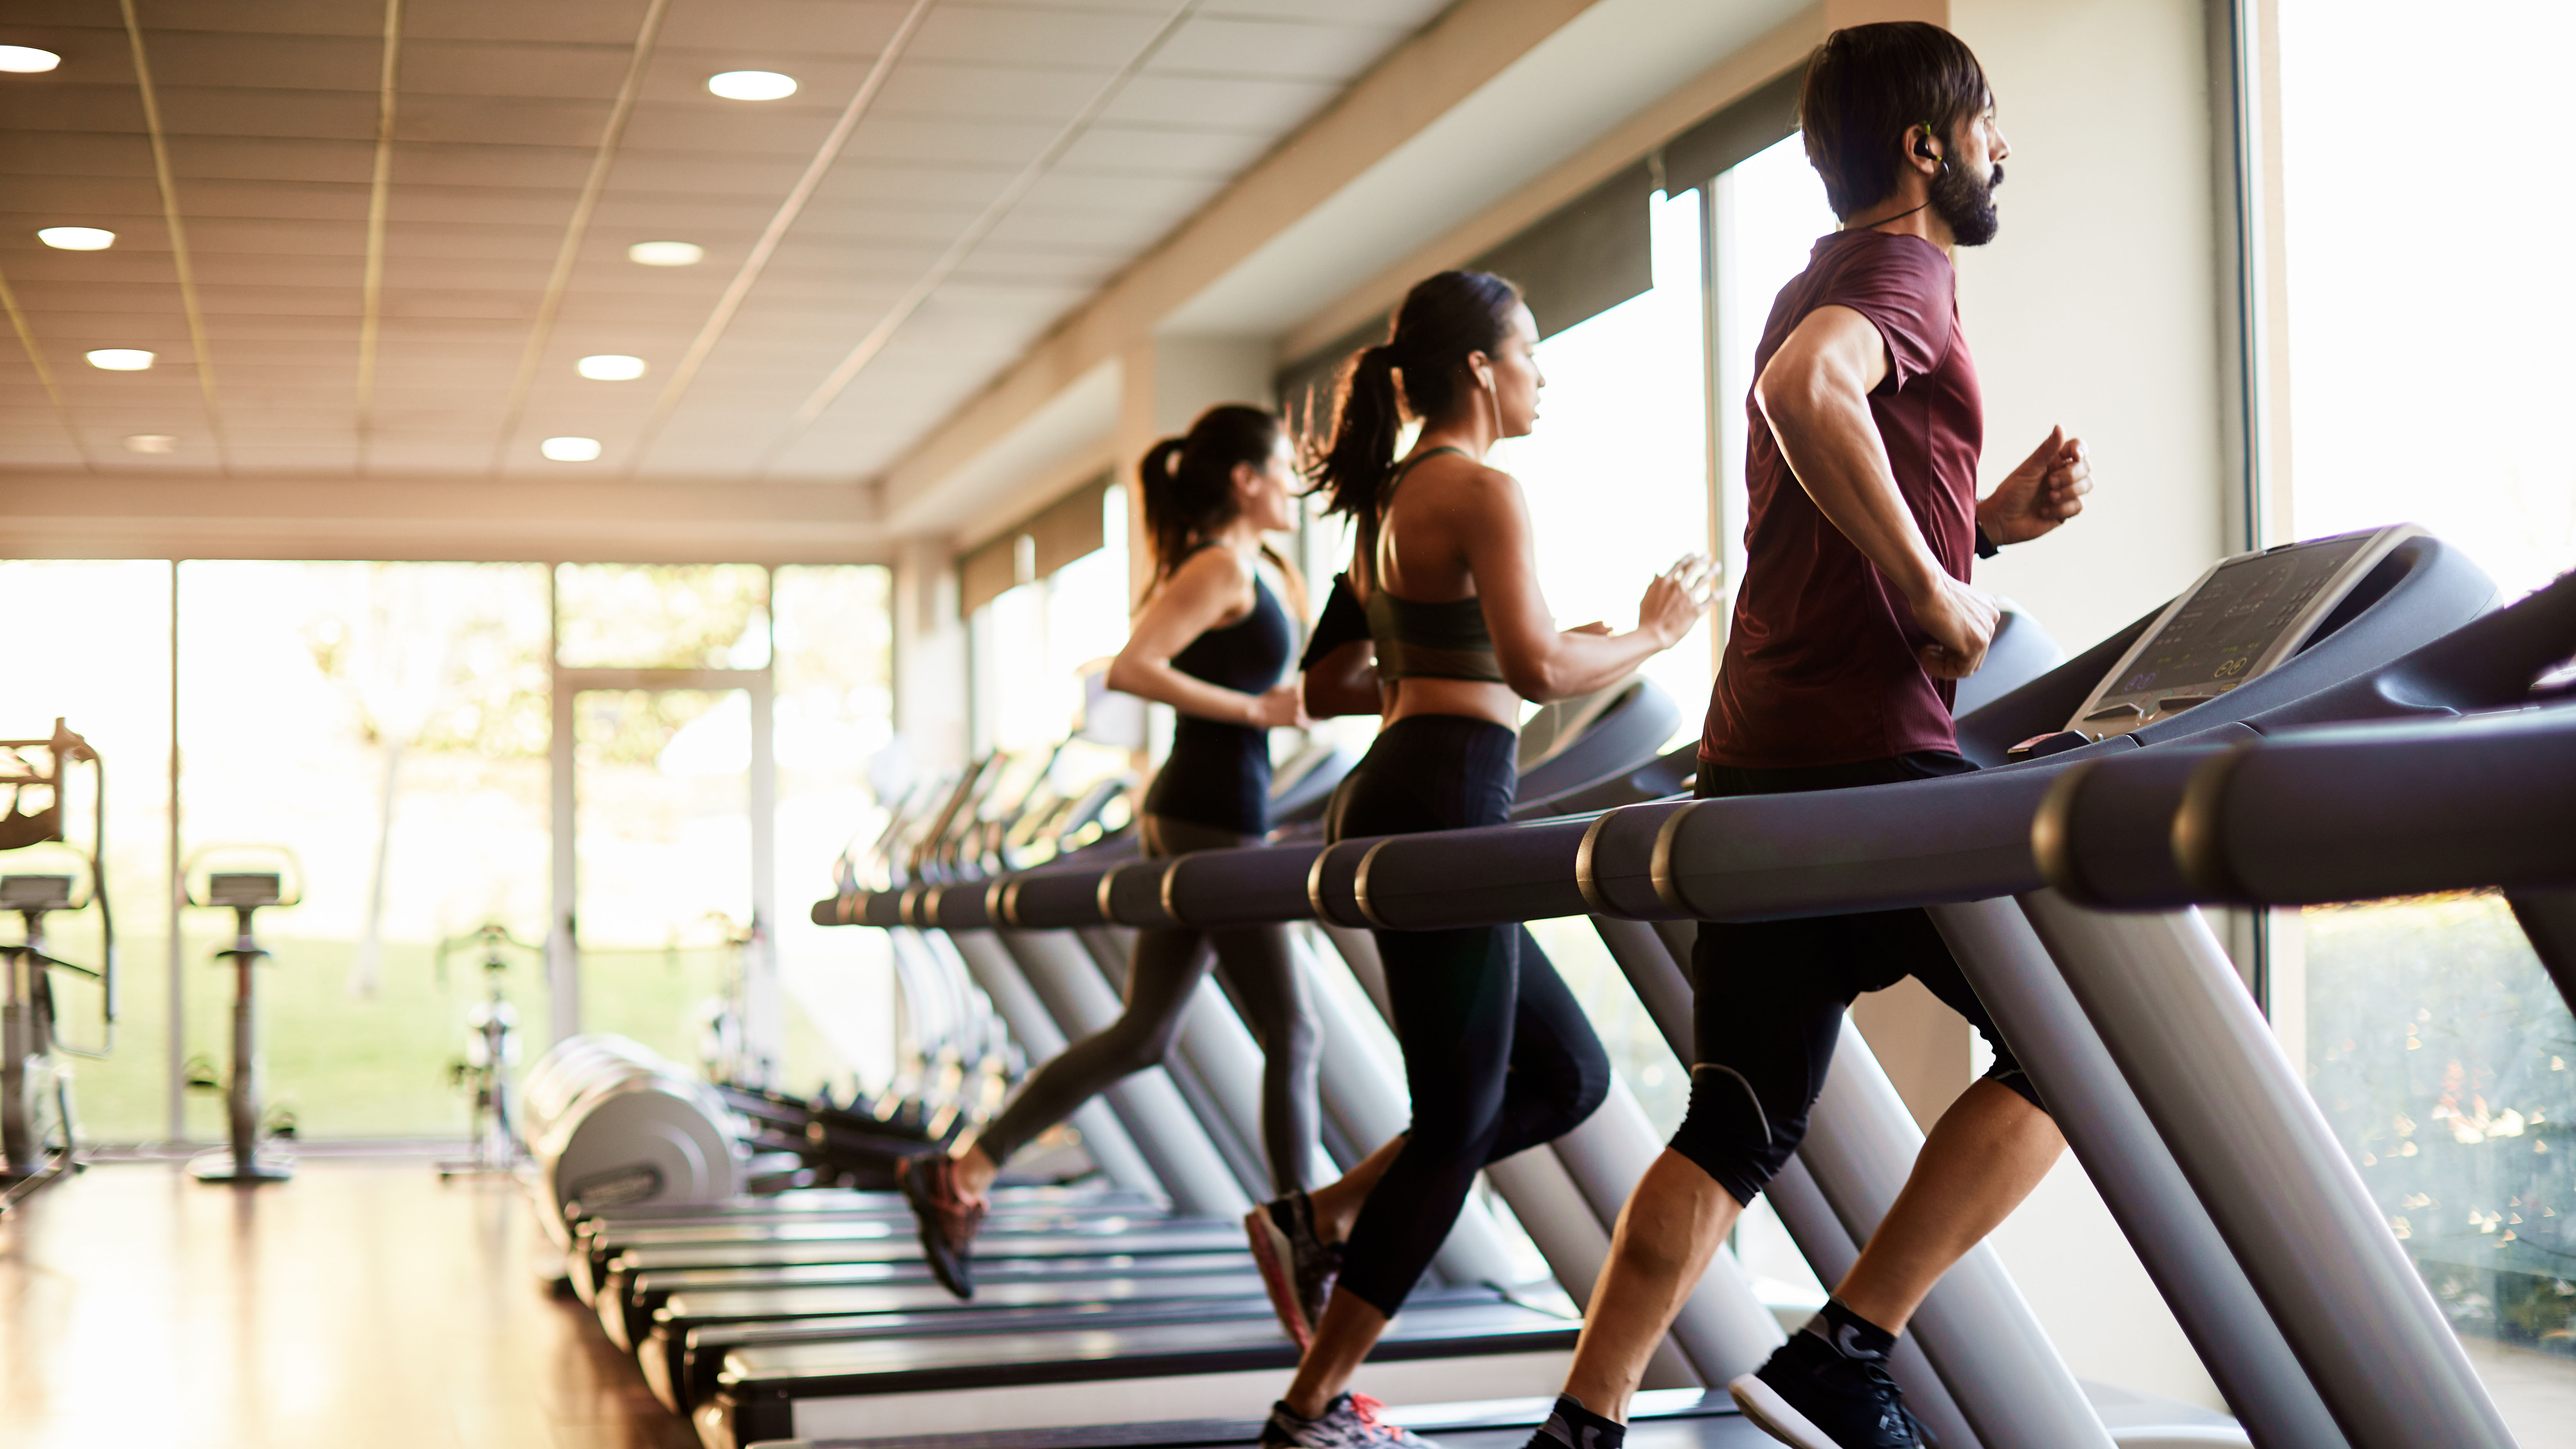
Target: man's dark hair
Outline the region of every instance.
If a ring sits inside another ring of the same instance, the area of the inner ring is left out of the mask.
[[[1890,22],[1854,26],[1832,32],[1810,57],[1799,98],[1799,121],[1808,158],[1824,182],[1830,206],[1845,219],[1885,199],[1895,189],[1908,135],[1928,124],[1947,155],[1956,123],[1987,108],[1991,94],[1981,65],[1966,45],[1943,28],[1923,22]]]

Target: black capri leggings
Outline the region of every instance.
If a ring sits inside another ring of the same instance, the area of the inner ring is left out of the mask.
[[[1318,1138],[1316,1090],[1320,1038],[1308,984],[1293,962],[1286,926],[1271,925],[1204,932],[1185,928],[1147,929],[1137,934],[1123,1013],[1111,1026],[1070,1046],[1031,1075],[1017,1096],[980,1134],[976,1143],[996,1165],[1115,1082],[1167,1058],[1193,994],[1213,960],[1264,1053],[1263,1144],[1278,1192],[1305,1187]],[[1148,856],[1159,857],[1260,843],[1258,838],[1155,815],[1145,815],[1140,832]]]
[[[1345,1248],[1339,1284],[1386,1315],[1394,1315],[1451,1230],[1479,1171],[1488,1164],[1561,1136],[1589,1117],[1607,1097],[1611,1070],[1605,1052],[1571,993],[1524,927],[1505,925],[1447,930],[1375,932],[1411,1097],[1412,1123],[1404,1145],[1366,1201]],[[1338,833],[1349,838],[1505,823],[1514,798],[1516,735],[1500,725],[1460,716],[1428,715],[1402,719],[1381,732],[1344,795]]]
[[[1695,1054],[1688,1110],[1670,1146],[1702,1169],[1740,1203],[1749,1204],[1803,1141],[1813,1104],[1822,1090],[1847,1008],[1858,995],[1889,987],[1910,974],[1975,1027],[1993,1049],[1994,1064],[1985,1075],[2041,1106],[2034,1088],[1991,1021],[1925,910],[1907,909],[1762,922],[1701,922],[1693,950]],[[1695,793],[1704,798],[1851,788],[1966,773],[1975,765],[1952,753],[1922,752],[1878,760],[1800,769],[1743,769],[1701,763]]]

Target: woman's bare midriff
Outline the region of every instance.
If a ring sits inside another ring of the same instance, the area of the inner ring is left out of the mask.
[[[1392,682],[1386,687],[1392,692],[1382,716],[1387,724],[1418,715],[1455,715],[1486,720],[1517,731],[1523,701],[1504,683],[1417,676]]]

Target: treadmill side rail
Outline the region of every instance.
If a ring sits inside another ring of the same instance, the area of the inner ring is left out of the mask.
[[[2020,898],[2028,917],[2138,1099],[2356,1449],[2417,1449],[2430,1445],[2511,1449],[2515,1442],[2429,1291],[2379,1214],[2358,1175],[2198,911],[2118,916],[2092,914],[2045,890]]]

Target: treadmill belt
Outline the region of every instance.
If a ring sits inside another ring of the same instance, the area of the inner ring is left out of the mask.
[[[1233,1449],[1258,1443],[1262,1424],[1255,1420],[1183,1420],[962,1434],[809,1440],[803,1449]],[[1778,1449],[1777,1442],[1740,1416],[1724,1390],[1645,1390],[1634,1397],[1626,1442],[1640,1449]],[[1443,1449],[1521,1449],[1552,1406],[1551,1399],[1531,1398],[1477,1403],[1420,1405],[1390,1408],[1385,1417],[1431,1439]]]
[[[957,1339],[862,1341],[746,1348],[729,1355],[720,1378],[725,1393],[742,1398],[795,1398],[969,1389],[992,1385],[1137,1378],[1246,1369],[1294,1369],[1299,1351],[1267,1314],[1234,1321],[971,1336]],[[1494,1293],[1487,1302],[1426,1305],[1408,1309],[1391,1322],[1371,1361],[1380,1362],[1471,1353],[1530,1352],[1573,1347],[1580,1321],[1509,1303]]]

